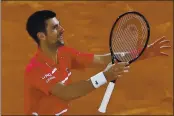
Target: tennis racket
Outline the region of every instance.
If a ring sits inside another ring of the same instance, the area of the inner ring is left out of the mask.
[[[120,62],[127,62],[130,64],[129,65],[133,62],[134,62],[142,55],[146,48],[147,47],[150,35],[150,27],[148,22],[144,16],[138,12],[132,11],[131,12],[127,12],[119,16],[114,23],[111,30],[110,35],[109,44],[111,56],[112,63],[113,65],[115,61]],[[114,80],[109,83],[102,101],[98,111],[102,113],[105,113],[111,96],[115,86],[116,80]]]

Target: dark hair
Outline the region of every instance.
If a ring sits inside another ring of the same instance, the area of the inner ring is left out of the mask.
[[[40,32],[44,32],[46,35],[46,20],[50,19],[51,18],[56,17],[56,13],[52,11],[48,10],[40,10],[42,11],[38,11],[34,13],[28,18],[26,26],[26,29],[31,37],[33,38],[38,45],[39,47],[40,45],[40,41],[38,37],[37,38],[37,33]]]

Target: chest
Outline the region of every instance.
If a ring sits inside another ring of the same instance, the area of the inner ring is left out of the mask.
[[[45,78],[47,83],[52,82],[54,82],[52,81],[53,79],[55,83],[56,82],[60,82],[64,84],[65,85],[69,84],[71,81],[70,76],[71,78],[71,69],[70,71],[71,67],[71,59],[70,59],[67,57],[62,57],[62,55],[59,59],[59,63],[55,65],[50,66],[47,62],[45,65],[45,71],[48,72],[44,77]]]

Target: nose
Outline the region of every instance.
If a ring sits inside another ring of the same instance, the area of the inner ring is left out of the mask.
[[[61,34],[64,33],[65,30],[64,29],[62,26],[59,26],[59,30]]]

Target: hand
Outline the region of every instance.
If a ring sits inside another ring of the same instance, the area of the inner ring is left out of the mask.
[[[125,66],[129,64],[125,62],[121,62],[116,64],[109,63],[108,65],[103,72],[107,80],[107,81],[111,81],[114,80],[119,77],[123,75],[124,72],[128,72],[129,66]]]
[[[154,42],[152,44],[148,45],[147,50],[145,50],[146,55],[145,53],[145,55],[148,57],[161,56],[168,56],[168,54],[163,51],[163,50],[171,48],[171,46],[165,44],[169,44],[170,42],[170,40],[167,40],[165,36],[164,36],[158,39]]]

